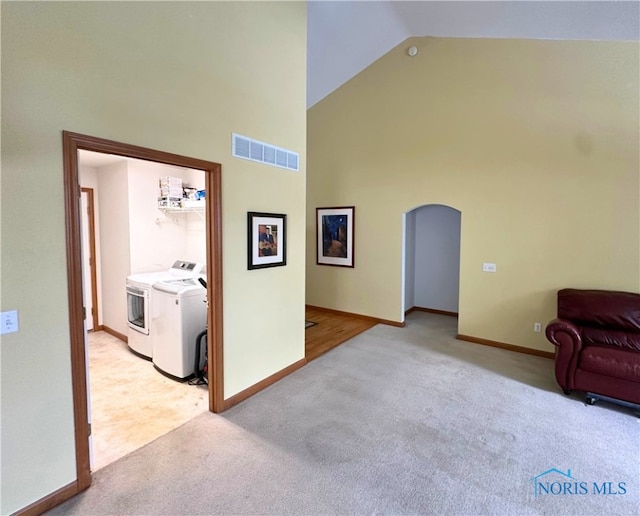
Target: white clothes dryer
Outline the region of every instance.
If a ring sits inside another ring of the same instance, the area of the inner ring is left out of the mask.
[[[206,328],[207,313],[206,290],[197,279],[190,278],[177,280],[161,281],[154,284],[152,288],[152,298],[151,337],[153,349],[152,363],[160,372],[176,380],[183,381],[193,376],[197,336]]]
[[[159,281],[186,278],[197,278],[203,267],[202,263],[177,260],[168,270],[128,275],[126,282],[127,307],[128,315],[128,346],[132,352],[145,359],[151,360],[153,353],[152,340],[150,336],[150,326],[152,310],[151,288],[153,284]]]

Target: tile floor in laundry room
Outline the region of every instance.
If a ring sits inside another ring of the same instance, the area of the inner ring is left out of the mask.
[[[190,385],[167,378],[156,370],[152,363],[133,354],[124,342],[102,331],[89,333],[90,394],[92,431],[92,472],[97,470],[139,448],[185,423],[196,416],[208,410],[208,387],[204,385]]]

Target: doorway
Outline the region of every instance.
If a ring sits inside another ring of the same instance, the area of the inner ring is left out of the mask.
[[[458,316],[459,298],[461,219],[461,211],[451,207],[437,204],[431,204],[412,209],[404,214],[403,313],[408,313],[415,310],[454,316]]]
[[[208,309],[207,314],[208,336],[207,340],[208,360],[209,411],[222,412],[224,399],[223,387],[222,276],[221,172],[220,164],[75,133],[63,131],[63,150],[68,289],[69,293],[69,314],[75,434],[77,484],[78,491],[88,488],[91,482],[90,457],[90,427],[88,414],[87,369],[83,308],[82,243],[80,202],[81,194],[78,167],[78,150],[85,150],[133,158],[186,168],[201,170],[205,173],[205,187],[208,198],[205,215],[206,224],[207,288]]]
[[[83,265],[84,306],[86,314],[87,330],[92,331],[99,329],[99,322],[98,312],[99,312],[97,283],[97,267],[96,244],[94,188],[83,187],[81,190],[81,205]]]
[[[92,473],[187,422],[208,409],[208,386],[200,378],[179,382],[156,371],[157,361],[139,352],[150,346],[151,336],[130,326],[131,316],[137,321],[138,311],[131,315],[130,308],[141,303],[132,303],[129,292],[125,306],[122,289],[124,275],[147,273],[158,279],[178,260],[206,265],[206,228],[204,212],[206,200],[197,203],[191,198],[178,208],[166,208],[158,199],[162,179],[169,177],[183,185],[178,197],[197,191],[204,192],[204,172],[107,154],[78,150],[79,177],[83,202],[88,192],[95,200],[94,217],[88,217],[89,211],[82,206],[82,236],[86,321],[88,330],[86,352],[88,359],[88,393],[90,400],[91,447],[90,460]],[[198,322],[192,322],[188,341],[195,345],[196,335],[205,329],[206,308],[203,288],[198,285],[198,302],[191,305],[198,313]],[[143,289],[148,314],[142,309],[145,331],[151,324],[152,288]],[[91,324],[92,291],[97,293],[97,305],[101,306],[98,322]],[[93,288],[87,277],[94,261],[100,288]],[[193,359],[188,362],[193,373]]]

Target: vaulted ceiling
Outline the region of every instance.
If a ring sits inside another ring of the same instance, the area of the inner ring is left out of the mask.
[[[310,0],[308,4],[308,21],[307,106],[312,106],[408,37],[426,36],[480,38],[507,38],[581,40],[640,40],[640,2],[636,1],[392,1],[326,1]]]

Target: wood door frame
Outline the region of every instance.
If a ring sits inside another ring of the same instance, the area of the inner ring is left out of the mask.
[[[91,315],[93,332],[99,330],[98,305],[97,280],[96,239],[95,224],[94,197],[94,188],[81,187],[81,192],[87,193],[88,226],[89,240],[88,245],[90,257],[91,294],[92,311]]]
[[[86,362],[84,336],[81,242],[79,199],[81,194],[78,170],[78,150],[86,150],[134,158],[187,168],[203,170],[205,174],[205,188],[207,193],[206,216],[207,296],[209,308],[207,314],[208,334],[207,343],[209,366],[209,411],[220,412],[224,410],[223,375],[222,247],[221,194],[221,164],[71,132],[62,131],[64,179],[66,243],[71,361],[77,478],[73,492],[64,492],[70,497],[89,487],[91,483],[89,452],[89,428],[87,406]]]

